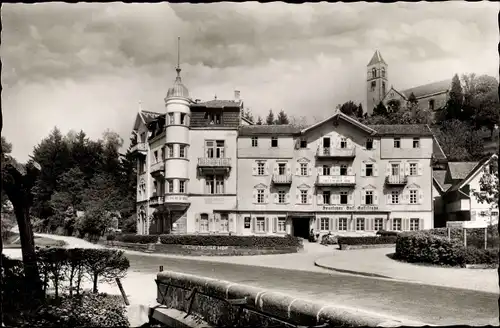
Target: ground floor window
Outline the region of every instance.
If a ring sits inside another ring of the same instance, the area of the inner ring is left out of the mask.
[[[401,231],[402,229],[402,219],[400,218],[394,218],[393,221],[393,225],[392,229],[395,231]]]
[[[410,220],[410,230],[414,231],[419,230],[420,230],[419,221],[421,221],[417,218],[413,218],[411,219]]]
[[[256,220],[256,231],[259,232],[265,232],[265,218],[263,217],[257,217]]]
[[[208,232],[209,230],[209,221],[208,214],[201,214],[200,217],[200,232]]]
[[[244,217],[244,228],[246,229],[250,229],[251,227],[251,217]]]
[[[330,230],[330,225],[329,223],[330,219],[328,218],[320,218],[320,230],[322,231],[326,231]]]
[[[339,226],[338,230],[341,231],[347,231],[347,218],[339,218]]]
[[[228,214],[221,214],[220,221],[220,231],[223,232],[229,232],[229,223]]]
[[[376,231],[383,230],[383,218],[375,218],[374,223],[374,230]]]
[[[365,219],[363,218],[357,218],[356,221],[356,229],[357,231],[361,231],[365,230]]]
[[[286,218],[284,217],[280,217],[278,218],[277,231],[280,232],[286,232]]]

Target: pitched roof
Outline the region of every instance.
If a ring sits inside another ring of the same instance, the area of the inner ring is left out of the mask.
[[[294,135],[300,133],[300,129],[292,125],[250,125],[246,126],[241,126],[239,129],[239,136],[249,136],[270,135]]]
[[[378,50],[376,50],[370,61],[367,66],[370,66],[379,63],[383,63],[387,65],[383,58]]]
[[[450,175],[453,180],[457,180],[457,179],[461,180],[466,178],[469,173],[473,170],[478,163],[479,162],[450,162],[449,161],[448,166],[450,173]]]
[[[219,100],[215,99],[210,101],[202,102],[198,102],[191,105],[192,107],[196,107],[217,108],[222,108],[226,107],[235,108],[240,108],[242,103],[241,101],[227,100]]]
[[[408,99],[410,96],[412,92],[417,99],[424,97],[428,95],[444,92],[449,90],[451,86],[451,79],[440,81],[427,84],[419,86],[402,91],[402,92]]]
[[[434,134],[433,139],[433,155],[434,159],[440,161],[447,160],[447,158],[444,152]],[[432,129],[431,130],[432,132]]]
[[[339,118],[344,120],[370,133],[376,133],[376,131],[370,127],[344,114],[338,110],[333,114],[333,115],[315,124],[306,127],[301,130],[302,135],[303,134],[310,130],[315,128],[335,118]]]
[[[155,112],[142,110],[140,113],[144,120],[146,124],[147,124],[153,121],[163,114]]]
[[[464,186],[470,179],[472,177],[481,169],[492,159],[496,159],[498,155],[494,154],[492,155],[484,158],[473,166],[461,181],[453,186],[453,187],[449,189],[450,192],[458,190]],[[470,164],[473,162],[461,162]]]
[[[434,170],[433,173],[433,177],[443,191],[446,191],[453,185],[445,182],[446,174],[447,173],[446,170]]]
[[[377,135],[386,136],[433,136],[432,132],[428,126],[424,124],[403,125],[367,125],[376,131]]]

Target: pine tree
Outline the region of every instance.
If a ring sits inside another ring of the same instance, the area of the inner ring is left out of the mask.
[[[356,113],[356,115],[358,118],[362,118],[364,113],[363,112],[363,108],[361,103],[359,103]]]
[[[449,99],[446,105],[445,111],[446,111],[445,117],[447,120],[454,119],[460,119],[463,102],[463,93],[461,83],[457,73],[455,74],[452,80],[450,93],[449,94]]]
[[[275,122],[276,125],[285,125],[289,124],[289,120],[287,114],[283,111],[285,110],[281,110],[278,114],[278,115]]]
[[[266,125],[273,125],[275,123],[274,114],[272,111],[272,109],[270,109],[269,112],[268,116],[266,118]]]
[[[262,116],[258,116],[258,118],[256,124],[257,125],[263,125],[263,121],[261,117]]]
[[[379,103],[375,108],[373,112],[373,115],[376,116],[388,116],[388,112],[386,107],[385,106],[382,102],[379,102]]]

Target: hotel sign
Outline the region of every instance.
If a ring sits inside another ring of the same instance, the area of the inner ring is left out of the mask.
[[[188,202],[188,196],[186,195],[165,195],[164,199],[164,203],[184,203]]]
[[[359,205],[357,209],[361,211],[374,211],[378,210],[378,206],[368,205]]]
[[[322,209],[324,211],[353,211],[355,210],[355,206],[351,205],[346,205],[342,206],[323,206]]]

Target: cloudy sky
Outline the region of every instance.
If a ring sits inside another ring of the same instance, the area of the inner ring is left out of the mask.
[[[491,2],[473,3],[452,1],[439,3],[351,4],[216,3],[199,5],[185,4],[108,4],[84,3],[6,4],[2,6],[2,70],[4,128],[3,133],[13,144],[13,155],[24,162],[37,143],[56,125],[64,132],[83,129],[90,137],[97,138],[108,128],[119,133],[127,142],[141,100],[145,110],[164,111],[163,100],[175,77],[177,35],[181,37],[181,63],[183,80],[194,99],[211,100],[216,94],[219,99],[232,99],[234,89],[240,90],[245,103],[255,114],[264,116],[269,109],[284,110],[293,116],[327,117],[338,104],[346,101],[365,102],[366,66],[375,50],[379,49],[389,66],[389,82],[399,90],[451,77],[455,73],[473,72],[498,76],[498,4]]]

